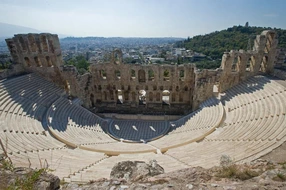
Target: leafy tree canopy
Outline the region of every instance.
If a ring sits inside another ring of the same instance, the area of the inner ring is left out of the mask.
[[[286,48],[286,30],[273,28],[259,27],[252,27],[236,26],[220,31],[216,31],[209,34],[203,35],[194,36],[193,38],[187,38],[186,40],[175,43],[177,47],[182,47],[193,50],[193,51],[202,53],[208,56],[210,56],[214,59],[220,59],[225,51],[242,49],[246,50],[248,49],[252,49],[253,45],[253,42],[256,37],[256,35],[260,34],[264,30],[274,29],[277,33],[279,42],[278,47]]]

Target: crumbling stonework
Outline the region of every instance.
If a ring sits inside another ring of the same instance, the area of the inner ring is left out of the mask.
[[[20,64],[24,67],[23,71],[28,73],[33,72],[37,73],[45,78],[58,84],[62,85],[62,80],[61,75],[59,72],[59,68],[63,63],[59,40],[57,35],[45,33],[39,34],[18,34],[14,36],[14,37],[10,39],[6,39],[6,42],[12,57],[15,64]]]
[[[75,67],[71,66],[64,66],[63,63],[59,41],[57,35],[49,34],[38,34],[16,35],[11,39],[6,40],[8,46],[11,54],[15,62],[22,65],[26,72],[35,72],[48,79],[65,88],[68,94],[82,99],[85,107],[90,108],[96,107],[98,112],[114,112],[147,113],[184,114],[193,110],[197,109],[200,103],[214,95],[214,87],[221,93],[251,76],[261,73],[271,74],[277,57],[277,40],[275,31],[269,30],[263,32],[255,38],[253,51],[244,51],[244,50],[225,52],[222,58],[221,67],[215,70],[197,70],[194,64],[174,65],[154,65],[124,64],[122,61],[122,53],[119,49],[112,52],[110,63],[96,64],[92,64],[89,69],[89,73],[82,75],[78,73]]]

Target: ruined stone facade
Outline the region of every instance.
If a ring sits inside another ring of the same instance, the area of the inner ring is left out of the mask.
[[[252,51],[244,51],[244,50],[225,52],[222,58],[221,67],[215,70],[197,70],[194,64],[174,65],[154,65],[124,64],[122,61],[122,54],[120,50],[115,50],[109,63],[99,64],[92,64],[89,69],[89,73],[83,75],[79,75],[75,67],[63,65],[60,46],[57,35],[47,34],[38,34],[16,35],[11,39],[6,40],[8,47],[15,62],[22,65],[25,72],[35,72],[47,79],[52,81],[66,89],[67,93],[74,97],[78,97],[83,100],[85,107],[90,108],[96,107],[98,112],[114,112],[172,114],[184,114],[193,110],[197,109],[200,103],[214,95],[214,87],[218,89],[218,92],[222,92],[258,73],[272,74],[277,51],[276,48],[277,44],[277,40],[275,31],[265,31],[256,37]]]

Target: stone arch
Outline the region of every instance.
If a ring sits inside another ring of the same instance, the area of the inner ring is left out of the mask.
[[[141,82],[146,82],[145,74],[145,70],[141,69],[138,71],[138,81]]]
[[[106,101],[107,99],[107,92],[105,90],[103,93],[104,100]]]
[[[180,81],[184,81],[185,75],[185,71],[183,69],[178,71],[180,72],[178,73],[179,75],[179,79]]]
[[[53,67],[53,64],[49,56],[46,56],[46,60],[48,65],[48,67]]]
[[[40,59],[38,59],[40,58],[36,56],[35,58],[34,56],[34,60],[37,66],[38,67],[42,67],[42,64]]]
[[[122,63],[122,51],[119,49],[115,49],[112,53],[112,55],[113,63],[118,65]]]
[[[249,57],[249,58],[246,64],[246,71],[248,72],[252,72],[254,67],[255,62],[255,58],[256,57],[253,56]]]
[[[27,47],[24,40],[22,36],[20,36],[19,40],[21,47],[23,51],[27,51]]]
[[[152,102],[153,100],[153,92],[149,92],[149,101]]]
[[[55,49],[54,48],[53,41],[52,40],[48,40],[48,43],[50,52],[54,53]]]
[[[123,95],[122,90],[118,89],[117,91],[116,89],[117,104],[123,104]]]
[[[165,69],[163,73],[163,77],[164,81],[169,81],[170,79],[170,70],[169,69]]]
[[[48,42],[46,36],[45,35],[41,35],[40,37],[42,46],[44,52],[48,52],[49,50]]]
[[[90,100],[92,108],[93,107],[95,107],[94,96],[91,92],[90,96]]]
[[[260,67],[259,71],[264,72],[266,72],[268,61],[268,56],[263,56],[262,61],[260,65]]]
[[[121,72],[119,70],[115,70],[115,78],[119,80],[121,79]]]
[[[124,99],[125,101],[129,101],[129,91],[124,91]]]
[[[114,91],[113,90],[109,90],[110,100],[112,100],[113,102],[114,98]]]
[[[154,81],[154,71],[151,69],[149,69],[148,72],[148,81]]]
[[[183,102],[184,100],[184,94],[183,93],[179,93],[179,102]]]
[[[24,58],[26,66],[31,67],[31,65],[30,61],[28,57],[26,57]]]
[[[33,52],[37,52],[37,46],[33,35],[28,35],[28,40],[31,47],[31,51]]]
[[[107,75],[105,70],[101,69],[99,72],[100,77],[103,79],[107,79]]]
[[[157,92],[156,95],[156,101],[159,102],[160,100],[160,92]]]
[[[234,72],[238,72],[239,70],[240,60],[241,60],[240,56],[235,56],[232,63],[231,71]]]
[[[162,93],[162,104],[165,105],[169,105],[170,103],[170,91],[168,90],[164,90]]]
[[[139,105],[146,105],[146,91],[144,90],[139,90],[138,96],[139,95],[138,97],[139,101]]]
[[[134,69],[131,69],[130,72],[130,80],[134,81],[136,78],[136,73]]]
[[[265,53],[269,53],[270,49],[271,50],[274,38],[275,38],[275,32],[271,31],[267,33],[266,36],[266,42],[264,50]]]

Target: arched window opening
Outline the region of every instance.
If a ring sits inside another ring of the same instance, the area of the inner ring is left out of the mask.
[[[170,74],[169,70],[165,70],[163,74],[163,77],[164,81],[169,81],[170,79]]]
[[[34,37],[32,35],[28,35],[28,40],[31,47],[31,51],[33,52],[37,52],[37,47]]]
[[[139,90],[139,105],[146,105],[146,91],[144,90]]]
[[[99,72],[101,78],[105,80],[106,78],[107,80],[107,75],[105,71],[106,70],[100,70],[100,74]]]
[[[275,33],[272,33],[272,32],[268,34],[266,40],[266,42],[264,50],[265,53],[269,53],[271,49],[274,37],[275,37]]]
[[[106,91],[103,92],[104,96],[104,100],[106,101],[107,99],[107,95]]]
[[[115,75],[116,79],[120,80],[121,78],[121,74],[119,70],[115,70]]]
[[[188,91],[188,87],[186,85],[184,88],[185,91]]]
[[[52,40],[48,40],[48,43],[50,52],[54,53],[55,50],[54,49],[53,41]]]
[[[40,36],[41,42],[43,49],[44,52],[48,52],[49,51],[48,42],[46,36],[41,36],[41,38]]]
[[[185,94],[179,93],[179,102],[183,102],[183,95]]]
[[[246,64],[246,71],[248,72],[253,71],[253,67],[255,62],[255,60],[254,56],[251,56],[248,60]]]
[[[114,91],[112,90],[109,91],[110,96],[110,100],[114,100]]]
[[[121,59],[122,55],[120,51],[121,50],[116,50],[113,52],[114,64],[118,64],[117,65],[121,63]]]
[[[122,90],[117,89],[119,90],[116,91],[117,97],[117,104],[123,104],[123,99]]]
[[[91,92],[90,96],[90,100],[92,108],[93,107],[95,107],[94,96]]]
[[[129,100],[129,91],[125,91],[124,94],[124,100],[127,101]]]
[[[239,57],[237,56],[235,56],[232,63],[231,71],[233,72],[237,72],[238,71],[238,67],[239,63],[238,65],[239,61]]]
[[[153,87],[153,90],[157,90],[157,86],[155,84]]]
[[[149,92],[149,101],[152,102],[153,100],[153,92]]]
[[[170,91],[166,90],[165,89],[162,93],[162,104],[165,105],[169,105],[170,103]]]
[[[180,81],[184,81],[185,75],[185,74],[184,70],[180,70],[179,73],[179,79]]]
[[[53,67],[52,61],[51,60],[49,56],[46,56],[46,60],[48,65],[48,67]]]
[[[141,69],[141,70],[138,71],[138,81],[141,82],[145,82],[146,81],[145,76],[145,71]]]
[[[39,58],[38,57],[34,57],[34,60],[37,66],[38,67],[42,67],[42,64]]]
[[[136,74],[135,70],[132,69],[130,72],[131,76],[130,74],[130,80],[133,80],[133,82],[136,78]]]
[[[148,80],[150,81],[154,81],[154,71],[150,69],[149,71],[148,69]]]
[[[21,47],[23,51],[27,51],[27,48],[24,40],[22,36],[19,38],[19,39],[21,46]]]
[[[156,95],[156,101],[159,102],[160,100],[160,92],[157,92]]]
[[[31,67],[31,65],[30,61],[28,57],[26,57],[24,58],[26,65],[26,66]]]
[[[259,71],[263,72],[267,72],[266,71],[267,66],[268,58],[267,56],[264,56],[260,65],[260,67]]]

